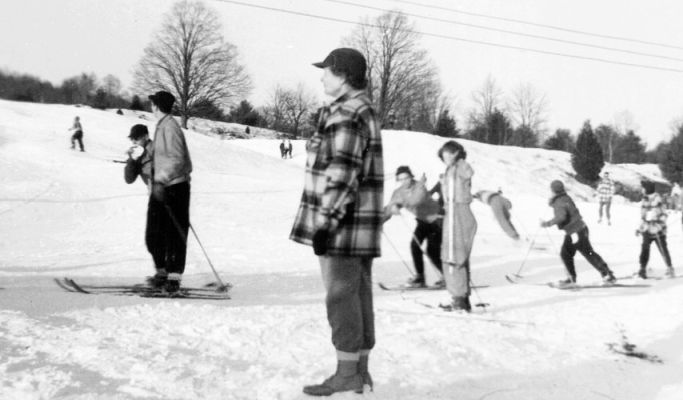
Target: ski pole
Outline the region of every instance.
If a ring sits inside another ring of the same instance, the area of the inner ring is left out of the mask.
[[[438,271],[438,269],[436,265],[428,254],[423,250],[421,245],[418,239],[415,235],[414,232],[411,232],[412,240],[420,249],[427,257],[426,257],[435,269]],[[401,213],[401,219],[406,227],[410,230],[410,227],[408,223],[405,219],[405,215]],[[441,271],[439,272],[443,275]]]
[[[210,266],[217,280],[219,285],[216,290],[216,292],[226,292],[232,286],[229,284],[224,284],[213,265],[198,236],[194,228],[191,224],[188,224],[190,229],[191,230]],[[176,228],[184,241],[187,242],[187,236],[184,232],[179,222],[170,207],[166,204],[164,204],[164,208],[165,207]]]
[[[524,258],[520,266],[514,276],[518,278],[523,278],[520,274],[533,247],[535,243],[536,239],[538,235],[538,230],[542,228],[540,227],[539,227],[534,234],[528,249]]]
[[[382,230],[383,235],[384,233],[385,238],[390,245],[394,250],[403,264],[409,272],[411,276],[415,276],[414,274],[403,258],[401,256],[398,250],[391,240],[389,238],[387,234]]]

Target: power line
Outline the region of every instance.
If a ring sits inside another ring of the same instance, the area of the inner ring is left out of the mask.
[[[683,50],[683,46],[674,45],[658,42],[647,41],[639,39],[610,35],[596,33],[546,24],[510,18],[494,16],[485,14],[465,11],[451,8],[432,5],[428,5],[408,0],[391,0],[400,3],[415,5],[422,7],[441,10],[456,13],[484,18],[516,23],[566,32],[610,39],[657,46]]]
[[[516,46],[509,45],[445,35],[423,32],[409,29],[405,29],[404,31],[417,34],[450,40],[508,49],[531,52],[548,55],[592,61],[610,64],[634,67],[646,69],[680,73],[683,71],[680,69],[617,61],[595,57],[577,55]],[[301,16],[311,18],[355,25],[359,25],[376,28],[381,28],[381,26],[374,24],[353,21],[332,17],[323,16],[319,15],[267,6],[246,3],[234,0],[214,0],[216,1],[249,7]]]
[[[520,36],[550,41],[605,50],[618,52],[635,55],[657,58],[675,61],[683,61],[683,58],[670,57],[658,54],[647,53],[618,48],[568,40],[539,35],[531,34],[515,31],[462,22],[446,19],[410,13],[401,11],[403,14],[417,18],[446,23],[456,25],[460,25],[485,30],[510,34]],[[353,6],[377,11],[390,12],[396,12],[392,10],[355,3],[342,0],[323,0],[328,2]]]

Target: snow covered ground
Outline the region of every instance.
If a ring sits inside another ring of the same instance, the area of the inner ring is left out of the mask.
[[[303,399],[302,385],[322,380],[334,370],[334,352],[330,343],[317,262],[310,249],[287,240],[303,182],[304,142],[294,141],[293,160],[281,160],[276,139],[223,140],[189,131],[187,137],[194,164],[190,220],[223,280],[233,283],[232,301],[146,299],[138,297],[66,293],[54,284],[53,277],[69,276],[86,283],[139,283],[153,270],[143,243],[147,192],[141,182],[125,185],[120,160],[130,144],[126,136],[131,125],[144,122],[153,130],[153,120],[85,108],[0,101],[0,399]],[[637,281],[623,280],[635,287],[562,291],[539,285],[511,285],[503,277],[520,269],[525,281],[539,283],[564,277],[558,254],[562,232],[538,228],[538,220],[550,217],[548,182],[563,178],[588,223],[594,246],[619,277],[636,270],[640,239],[633,234],[638,224],[638,205],[619,200],[613,206],[613,225],[597,225],[597,206],[592,189],[572,180],[568,153],[485,145],[462,140],[475,171],[474,189],[500,189],[513,201],[513,221],[526,239],[517,244],[504,235],[485,204],[472,203],[479,226],[472,257],[474,302],[490,304],[467,317],[424,308],[448,300],[444,291],[400,293],[376,290],[377,345],[370,359],[376,386],[373,393],[335,395],[340,399],[634,399],[677,400],[683,398],[683,279]],[[394,186],[393,172],[399,164],[407,164],[433,184],[443,168],[435,153],[445,139],[413,132],[384,131],[388,197]],[[410,233],[414,222],[408,214],[386,223],[382,257],[375,262],[373,279],[395,285],[408,279]],[[198,286],[211,282],[214,277],[197,243],[191,237],[184,284]],[[642,175],[661,180],[655,166],[607,166],[617,180],[637,182]],[[670,214],[669,241],[675,268],[682,272],[681,213]],[[80,115],[85,132],[86,153],[70,151],[68,129],[75,115]],[[599,282],[597,273],[578,255],[579,283]],[[663,275],[664,264],[654,248],[651,257],[652,275]],[[651,361],[618,353],[631,345]],[[428,267],[428,281],[436,280],[432,269]]]

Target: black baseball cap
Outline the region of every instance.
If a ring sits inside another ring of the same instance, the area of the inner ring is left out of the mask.
[[[364,81],[367,68],[366,58],[357,50],[352,48],[337,48],[329,53],[323,61],[312,64],[319,68],[331,67],[333,70],[345,73],[350,80],[359,81]]]

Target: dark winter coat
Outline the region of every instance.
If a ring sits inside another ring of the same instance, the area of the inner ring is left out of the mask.
[[[153,142],[149,139],[145,144],[143,153],[139,158],[135,159],[129,157],[124,168],[124,178],[126,183],[130,184],[134,182],[139,175],[143,181],[148,186],[152,176],[152,164]]]
[[[578,209],[569,195],[565,192],[556,195],[550,199],[549,204],[554,209],[554,218],[548,221],[544,222],[544,226],[558,225],[558,229],[564,230],[568,236],[579,231],[586,227],[586,225],[582,218]]]

